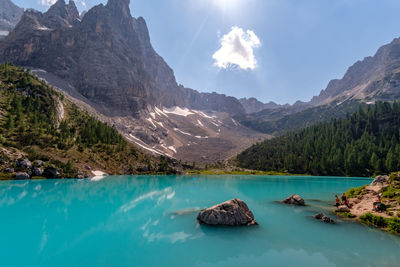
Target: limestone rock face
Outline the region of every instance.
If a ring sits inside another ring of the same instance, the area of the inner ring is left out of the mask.
[[[305,206],[305,202],[304,199],[303,199],[299,196],[296,194],[294,194],[282,201],[282,203],[291,205],[304,206]]]
[[[255,219],[253,213],[249,209],[246,203],[241,200],[237,199],[233,199],[220,204],[214,206],[200,212],[197,218],[199,222],[204,224],[211,225],[239,226],[243,226],[258,225]]]

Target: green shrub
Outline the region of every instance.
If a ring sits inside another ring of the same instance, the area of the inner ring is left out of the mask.
[[[400,234],[400,219],[395,217],[391,218],[386,218],[379,216],[374,215],[370,213],[367,213],[359,217],[360,222],[381,228],[387,228],[387,231],[397,234]]]
[[[346,193],[347,198],[355,198],[361,195],[364,195],[365,194],[364,190],[366,186],[365,184],[364,186],[363,186],[356,188],[350,188]]]
[[[391,173],[389,177],[390,177],[389,181],[390,183],[395,182],[395,181],[400,182],[400,172],[396,172],[398,173]]]
[[[347,218],[352,219],[356,217],[356,216],[349,212],[335,212],[335,215],[336,213],[339,217],[340,216],[344,218]]]
[[[398,234],[400,233],[400,219],[398,218],[389,218],[391,219],[387,219],[388,223],[388,231]]]
[[[365,215],[360,216],[359,220],[363,223],[383,228],[388,226],[388,224],[387,220],[383,217],[374,215],[370,213],[363,214]]]
[[[391,186],[389,186],[382,189],[382,194],[383,198],[393,198],[398,195],[400,195],[400,189],[397,189]]]

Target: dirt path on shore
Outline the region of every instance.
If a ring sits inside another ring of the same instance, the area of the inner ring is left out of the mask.
[[[383,187],[387,186],[389,184],[378,184],[376,185],[369,185],[364,189],[366,193],[363,195],[361,199],[357,198],[353,198],[349,200],[352,205],[353,205],[351,209],[350,210],[352,214],[358,217],[368,212],[369,212],[375,215],[389,218],[390,216],[384,212],[379,212],[373,211],[373,203],[377,201],[378,199],[378,195],[380,191]],[[386,204],[391,204],[389,203],[383,203]]]

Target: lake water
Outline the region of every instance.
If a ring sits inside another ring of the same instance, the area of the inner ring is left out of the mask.
[[[400,266],[400,238],[356,223],[338,220],[338,224],[330,225],[314,220],[311,216],[322,211],[329,214],[334,196],[350,188],[370,183],[371,179],[313,177],[203,176],[122,176],[106,178],[100,181],[76,180],[12,181],[0,182],[0,266],[295,266]],[[236,197],[245,201],[254,214],[260,226],[232,228],[200,226],[196,220],[198,210]],[[292,207],[273,202],[283,199],[293,193],[301,195],[310,206],[304,207]]]

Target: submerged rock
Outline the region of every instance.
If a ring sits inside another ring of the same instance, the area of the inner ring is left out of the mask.
[[[254,215],[249,209],[246,203],[241,200],[237,199],[233,199],[201,211],[200,212],[197,218],[200,223],[211,225],[239,226],[245,226],[258,225],[257,221],[254,219]]]
[[[18,172],[17,174],[16,172],[15,179],[18,180],[26,180],[30,179],[30,177],[28,173],[24,172]]]
[[[336,212],[350,212],[350,208],[345,205],[343,205],[339,206],[336,210]]]
[[[328,223],[335,223],[334,220],[328,217],[324,214],[322,213],[320,213],[316,215],[315,214],[314,218],[323,222]]]
[[[294,194],[282,201],[282,203],[292,205],[305,206],[305,202],[303,198],[302,198],[296,194]]]

